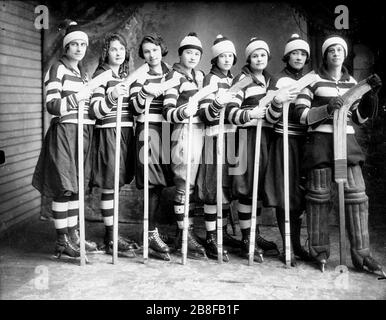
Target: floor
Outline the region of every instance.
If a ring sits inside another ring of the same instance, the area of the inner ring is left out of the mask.
[[[325,272],[320,272],[315,265],[299,261],[297,267],[288,268],[275,256],[266,256],[263,264],[255,263],[251,266],[235,254],[230,254],[230,262],[219,264],[215,260],[201,261],[188,259],[187,264],[182,266],[180,257],[173,254],[170,262],[151,259],[144,265],[141,255],[134,258],[119,258],[117,264],[112,265],[112,257],[103,253],[88,254],[89,264],[83,267],[79,266],[79,260],[58,260],[52,257],[55,235],[52,221],[47,220],[43,221],[37,217],[0,238],[0,300],[68,299],[72,300],[95,299],[120,299],[141,300],[156,299],[175,300],[188,299],[211,300],[215,299],[236,300],[287,300],[298,299],[302,300],[369,299],[386,299],[386,281],[378,275],[355,271],[348,257],[349,273],[340,273],[336,270],[339,260],[338,227],[331,227],[331,256]],[[375,222],[371,226],[371,238],[373,256],[386,266],[386,225]],[[94,241],[101,241],[103,234],[103,223],[86,221],[87,236]],[[281,247],[280,236],[276,227],[265,226],[260,229],[264,237],[275,242]],[[120,233],[140,238],[141,225],[121,223]],[[198,217],[196,221],[197,230],[200,235],[204,234],[202,218]],[[159,227],[164,232],[172,236],[174,227],[164,225]],[[302,228],[303,243],[306,238],[306,229]],[[235,235],[239,236],[239,229]]]

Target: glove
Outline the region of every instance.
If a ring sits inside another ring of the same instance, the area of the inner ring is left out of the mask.
[[[265,117],[267,109],[266,107],[258,107],[258,106],[249,111],[249,115],[250,119],[261,119]]]
[[[382,81],[380,77],[377,75],[375,74],[371,76],[366,80],[369,85],[371,86],[373,93],[378,93],[382,85]]]
[[[76,100],[79,102],[83,100],[89,100],[92,94],[92,91],[88,87],[84,89],[75,94]]]
[[[112,98],[116,100],[119,96],[123,95],[127,95],[129,94],[129,90],[127,86],[123,83],[118,83],[114,88],[111,94]]]
[[[225,92],[217,94],[217,95],[215,99],[216,104],[220,107],[223,107],[233,99],[235,95],[235,93]]]
[[[188,117],[195,115],[198,109],[198,103],[190,99],[187,105],[183,111],[184,114],[186,118],[190,118]]]
[[[339,109],[343,106],[344,100],[341,96],[339,96],[337,97],[331,98],[327,106],[327,112],[330,114],[334,112],[335,110]]]

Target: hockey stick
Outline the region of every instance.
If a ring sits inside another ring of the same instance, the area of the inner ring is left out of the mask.
[[[122,114],[123,96],[119,96],[117,102],[116,125],[116,135],[115,152],[114,175],[114,202],[113,225],[113,250],[112,263],[116,264],[118,260],[118,237],[119,215],[119,190],[120,170],[121,132],[121,120]],[[144,64],[133,72],[125,79],[120,83],[124,83],[127,86],[129,86],[140,76],[148,71],[149,69],[147,64]]]
[[[78,142],[78,184],[79,218],[79,226],[80,248],[80,265],[84,266],[88,260],[86,255],[85,242],[85,224],[84,201],[84,136],[83,138],[84,130],[84,115],[85,101],[81,100],[78,104]],[[102,73],[93,79],[88,82],[79,92],[81,95],[85,91],[94,90],[98,87],[106,83],[110,79],[112,75],[112,71],[110,70]]]
[[[121,141],[121,118],[122,112],[123,96],[119,96],[117,104],[116,123],[116,134],[115,153],[114,176],[114,202],[113,225],[113,252],[112,263],[116,264],[118,260],[118,236],[119,214],[119,191],[120,169],[120,157],[121,145],[120,147]]]
[[[144,217],[143,240],[143,262],[146,264],[148,260],[149,250],[148,240],[149,224],[149,160],[148,156],[149,150],[149,114],[150,106],[154,98],[155,97],[151,95],[146,98],[145,104],[144,117],[144,148],[143,146],[144,154],[143,162],[144,164]],[[179,79],[173,78],[169,80],[159,84],[162,91],[165,91],[179,84]]]
[[[283,105],[283,149],[284,157],[283,161],[284,169],[284,198],[285,220],[285,263],[287,267],[291,267],[291,250],[290,227],[290,214],[289,191],[289,157],[288,152],[289,154],[288,145],[288,120],[289,102],[285,102]]]
[[[217,183],[216,187],[217,195],[217,238],[218,263],[222,263],[223,259],[223,237],[222,214],[222,193],[223,195],[222,188],[223,184],[222,179],[223,155],[224,135],[224,124],[225,108],[220,109],[219,124],[219,131],[217,143]]]
[[[259,168],[260,156],[260,145],[261,139],[262,119],[257,119],[256,132],[256,136],[254,170],[254,172],[252,202],[251,229],[250,233],[249,254],[249,265],[253,265],[254,252],[255,246],[256,224],[257,201],[258,191],[258,182],[259,176],[258,172]],[[289,86],[275,91],[268,91],[266,95],[259,102],[258,108],[265,107],[270,103],[280,90],[286,89],[288,88],[292,89],[293,88],[299,91],[316,81],[316,72],[311,71],[300,79]],[[290,237],[289,213],[289,209],[288,209],[286,221],[285,229],[288,237]],[[287,252],[291,248],[288,246]],[[290,256],[290,253],[285,257]],[[286,259],[286,265],[287,263],[287,257]],[[288,116],[287,117],[286,117],[288,122]],[[288,128],[288,123],[287,124],[287,130]],[[288,138],[288,131],[287,136]],[[288,146],[288,139],[287,144]]]
[[[83,266],[86,264],[87,260],[85,246],[85,227],[84,204],[84,152],[83,148],[84,144],[83,133],[83,126],[84,110],[85,104],[83,99],[78,105],[78,181],[79,221],[80,250],[80,265]]]
[[[188,118],[188,134],[186,144],[187,155],[186,164],[187,166],[186,171],[185,191],[184,214],[183,230],[182,241],[182,264],[185,265],[187,260],[187,248],[188,234],[189,220],[188,222],[189,215],[190,193],[190,186],[191,164],[191,149],[192,131],[193,115]],[[217,84],[211,84],[201,89],[196,93],[189,99],[189,103],[192,103],[196,105],[204,98],[217,90]]]
[[[223,160],[224,138],[224,126],[225,108],[220,109],[219,122],[219,128],[217,146],[217,181],[216,185],[217,199],[217,238],[218,258],[218,262],[222,264],[223,258],[223,237],[222,214],[222,184],[223,186],[222,178]],[[227,91],[232,93],[236,93],[253,82],[252,77],[246,76],[231,87]],[[226,262],[230,259],[226,256]]]
[[[343,96],[344,102],[342,107],[334,112],[334,118],[333,125],[334,131],[333,135],[334,143],[334,179],[338,186],[339,210],[339,226],[340,234],[339,232],[340,254],[340,264],[337,268],[338,271],[342,273],[348,271],[346,263],[346,254],[345,213],[345,206],[344,183],[347,182],[347,135],[346,131],[347,127],[347,113],[352,104],[359,99],[362,95],[372,89],[365,79],[353,87],[348,90]]]
[[[148,252],[149,248],[148,243],[149,219],[149,166],[148,168],[149,162],[148,156],[149,148],[149,123],[148,118],[150,105],[153,98],[148,98],[145,103],[144,120],[144,159],[143,157],[144,163],[144,220],[143,243],[143,260],[146,265],[148,258]]]

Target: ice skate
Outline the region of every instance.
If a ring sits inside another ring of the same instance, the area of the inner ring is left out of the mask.
[[[207,234],[206,243],[205,247],[206,253],[209,258],[217,260],[218,258],[218,252],[217,239],[215,235],[216,234],[211,232]],[[223,250],[223,261],[225,262],[229,262],[229,258],[228,253],[226,250]]]

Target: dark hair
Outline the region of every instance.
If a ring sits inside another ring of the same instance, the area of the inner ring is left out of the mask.
[[[166,45],[164,42],[163,38],[157,34],[150,34],[145,36],[144,36],[139,46],[139,48],[138,53],[140,58],[144,59],[143,49],[142,47],[144,43],[152,43],[156,45],[156,46],[160,46],[161,50],[162,57],[166,56],[168,52],[168,50]]]
[[[305,50],[301,49],[297,49],[293,50],[289,52],[284,56],[283,56],[282,60],[284,63],[288,63],[289,59],[289,57],[292,51],[299,50],[300,50],[306,53],[307,54],[307,58],[306,59],[305,64],[308,64],[310,60],[310,56],[309,55]]]
[[[119,76],[122,77],[127,77],[129,73],[129,66],[130,54],[129,52],[127,43],[125,39],[122,34],[116,33],[110,33],[105,36],[102,48],[102,52],[101,56],[99,60],[99,65],[98,67],[104,64],[104,63],[108,63],[108,53],[110,46],[111,42],[117,40],[124,46],[126,50],[125,54],[125,58],[124,62],[120,65],[119,72]]]

